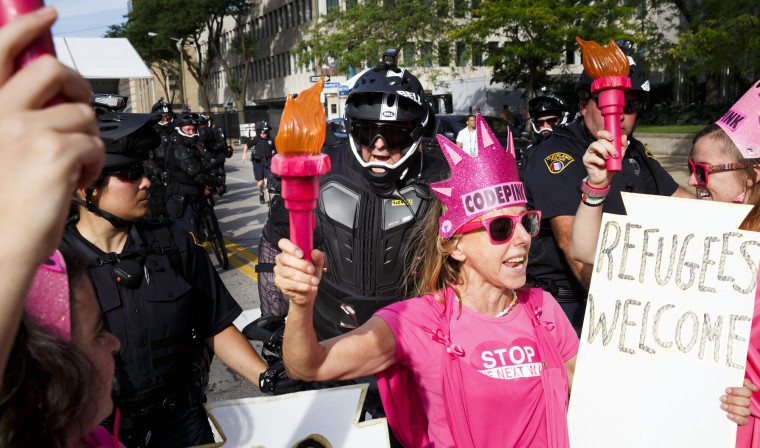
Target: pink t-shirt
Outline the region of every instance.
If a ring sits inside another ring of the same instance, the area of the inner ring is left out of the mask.
[[[470,410],[470,431],[477,446],[542,447],[547,445],[546,436],[545,405],[541,380],[542,359],[537,347],[535,332],[528,308],[524,303],[524,294],[520,293],[520,305],[507,316],[499,318],[482,315],[464,306],[458,319],[455,307],[450,326],[450,341],[464,351],[462,367],[462,377],[466,379],[465,394]],[[405,366],[412,372],[428,422],[428,435],[433,447],[455,447],[447,419],[442,392],[441,345],[432,339],[429,329],[438,327],[439,317],[444,311],[443,306],[430,295],[396,303],[380,310],[376,314],[388,323],[396,339],[396,362]],[[542,321],[555,323],[550,332],[564,361],[570,360],[578,351],[579,340],[570,323],[555,300],[545,292],[543,299]]]
[[[750,379],[754,384],[760,386],[760,288],[757,289],[755,298],[753,318],[751,329],[746,367],[745,372],[745,377]],[[751,414],[748,425],[738,427],[736,448],[760,448],[760,392],[753,394],[750,408]],[[757,280],[760,281],[760,274]]]

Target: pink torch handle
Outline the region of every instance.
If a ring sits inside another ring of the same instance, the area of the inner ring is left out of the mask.
[[[613,139],[612,143],[618,155],[618,158],[611,158],[606,161],[606,166],[608,171],[619,171],[622,169],[621,144],[621,130],[620,121],[625,103],[624,91],[620,89],[607,89],[599,92],[599,107],[604,119],[605,129],[613,135]]]
[[[631,88],[631,83],[630,78],[622,76],[607,76],[594,80],[591,87],[591,92],[597,94],[599,99],[598,104],[600,111],[604,118],[605,130],[609,132],[613,135],[613,139],[612,143],[618,155],[618,158],[611,158],[606,161],[606,167],[608,171],[620,171],[622,168],[621,145],[621,130],[620,121],[625,104],[625,92]]]
[[[44,6],[43,0],[0,0],[0,27],[1,27],[14,20],[21,15],[32,12]],[[17,59],[15,63],[15,69],[16,71],[42,55],[47,54],[55,56],[55,50],[52,38],[49,31],[31,43],[27,48]],[[63,103],[66,100],[60,95],[58,95],[47,103],[47,106]]]
[[[290,240],[303,251],[305,260],[311,261],[310,254],[313,248],[313,232],[315,224],[315,216],[314,212],[319,195],[319,176],[283,176],[281,186],[282,196],[285,202],[285,206],[289,211]]]
[[[325,154],[284,157],[278,154],[273,157],[271,168],[274,173],[282,176],[281,195],[289,212],[290,224],[290,240],[304,252],[303,260],[311,261],[311,252],[313,248],[313,233],[315,225],[315,216],[314,211],[318,204],[319,192],[319,176],[329,171],[331,166],[329,157]]]

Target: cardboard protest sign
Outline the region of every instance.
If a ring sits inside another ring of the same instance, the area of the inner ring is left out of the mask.
[[[623,193],[628,216],[605,214],[602,223],[572,389],[568,418],[571,447],[731,447],[735,446],[736,424],[727,419],[719,400],[729,386],[742,386],[760,262],[760,234],[736,230],[751,207],[739,205]]]
[[[204,404],[209,416],[224,442],[212,445],[227,448],[247,447],[284,448],[302,446],[332,448],[343,447],[368,447],[385,448],[390,446],[386,418],[358,422],[368,385],[360,384],[335,388],[301,392],[282,395],[231,400]]]

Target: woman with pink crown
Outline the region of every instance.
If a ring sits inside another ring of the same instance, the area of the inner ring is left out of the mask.
[[[275,284],[289,297],[290,307],[284,337],[284,359],[289,377],[312,381],[347,379],[376,374],[388,420],[397,438],[407,447],[476,447],[499,446],[568,447],[566,408],[579,342],[574,330],[555,300],[540,289],[524,288],[531,237],[539,231],[540,211],[527,211],[523,184],[519,181],[512,140],[505,152],[481,116],[477,116],[478,156],[474,158],[443,137],[438,137],[452,172],[451,179],[431,186],[438,198],[418,232],[418,255],[425,261],[417,276],[417,298],[396,303],[378,311],[366,324],[347,334],[318,343],[312,326],[312,307],[324,263],[322,252],[312,251],[313,264],[301,259],[302,253],[289,239],[279,241],[283,253],[277,257]]]
[[[755,205],[740,226],[741,230],[760,231],[760,79],[717,121],[698,132],[694,138],[688,161],[690,172],[689,185],[695,187],[698,199]],[[583,158],[589,177],[584,180],[586,189],[592,192],[594,197],[583,199],[578,209],[571,236],[571,255],[578,260],[593,265],[597,240],[602,218],[602,204],[604,200],[604,194],[614,173],[606,171],[605,160],[612,152],[608,133],[601,131],[599,140],[591,145]],[[760,389],[755,385],[760,385],[760,288],[756,296],[745,376],[744,387],[738,388],[729,387],[721,400],[729,418],[741,425],[738,429],[736,446],[760,448]]]

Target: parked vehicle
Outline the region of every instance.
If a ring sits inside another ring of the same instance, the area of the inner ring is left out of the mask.
[[[441,149],[436,137],[439,133],[455,143],[458,132],[466,127],[466,123],[467,115],[436,115],[436,122],[435,131],[431,133],[427,133],[423,135],[422,144],[422,150],[427,153],[442,157]],[[501,118],[496,116],[482,116],[502,146],[506,148],[507,144],[508,130],[511,129],[517,157],[518,164],[519,166],[523,151],[531,142]]]
[[[347,141],[348,137],[346,126],[343,118],[338,118],[327,121],[327,131],[333,133],[339,140],[343,141]]]

